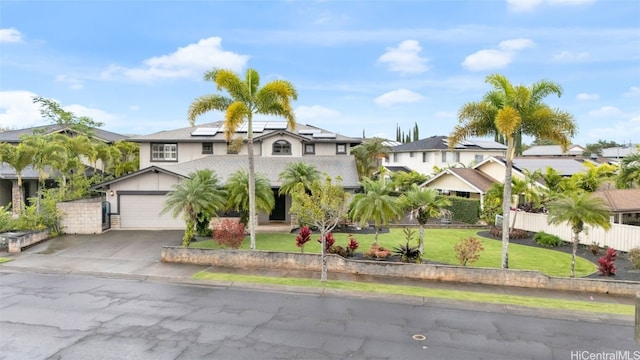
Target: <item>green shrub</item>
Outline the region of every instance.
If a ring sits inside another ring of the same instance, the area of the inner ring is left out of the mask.
[[[538,232],[534,237],[534,239],[538,245],[545,247],[555,247],[563,245],[563,240],[558,237],[554,235],[543,232]]]
[[[462,198],[454,197],[447,197],[453,204],[445,209],[451,211],[452,215],[452,220],[456,222],[461,222],[469,224],[474,224],[478,223],[479,219],[480,211],[480,200]]]
[[[12,218],[12,212],[8,209],[10,208],[10,204],[6,206],[0,206],[0,232],[4,232],[7,231],[12,230],[16,227],[15,222]]]
[[[640,269],[640,247],[636,247],[629,250],[627,256],[630,261],[631,262],[634,269]]]

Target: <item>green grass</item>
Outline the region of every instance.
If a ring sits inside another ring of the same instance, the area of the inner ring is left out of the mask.
[[[11,258],[0,257],[0,264],[8,262],[14,260]]]
[[[626,315],[632,316],[635,311],[635,307],[631,305],[573,300],[541,298],[511,295],[452,290],[448,289],[437,289],[407,286],[338,281],[328,281],[323,283],[315,279],[308,279],[273,277],[219,273],[203,271],[194,275],[193,279],[246,283],[253,283],[333,289],[364,292],[414,296],[496,304],[513,305],[540,308]]]
[[[483,238],[477,236],[478,229],[425,229],[425,250],[424,259],[441,263],[458,265],[453,248],[454,244],[463,238],[476,237],[483,243],[485,249],[481,254],[479,260],[471,266],[476,267],[499,268],[501,264],[501,241]],[[509,244],[509,269],[532,270],[539,271],[549,276],[569,277],[570,271],[571,255],[560,251],[516,244]],[[261,250],[288,252],[301,252],[295,244],[295,234],[283,233],[256,234],[256,249]],[[403,229],[393,228],[388,233],[380,234],[378,240],[379,244],[389,249],[405,243]],[[582,277],[592,274],[597,270],[596,265],[583,258],[577,257],[575,268],[575,277]],[[369,249],[374,240],[374,234],[354,234],[361,247],[356,251],[363,252]],[[320,234],[312,234],[312,240],[305,245],[305,253],[320,253],[320,245],[316,240]],[[213,240],[208,240],[194,243],[190,247],[207,248],[219,248]],[[349,234],[335,233],[336,245],[346,246]],[[249,249],[249,238],[243,242],[242,249]],[[417,228],[413,243],[417,244],[418,233]]]

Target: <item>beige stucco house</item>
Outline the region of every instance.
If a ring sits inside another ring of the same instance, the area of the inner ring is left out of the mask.
[[[183,229],[185,225],[182,219],[160,214],[166,194],[172,186],[186,178],[194,171],[207,168],[213,170],[223,184],[239,169],[248,169],[247,145],[246,141],[247,133],[246,125],[239,128],[232,138],[240,139],[230,143],[225,140],[223,121],[135,137],[128,140],[140,144],[140,171],[98,185],[97,189],[104,192],[111,208],[111,222],[113,228],[130,229]],[[314,166],[321,172],[333,177],[340,176],[345,189],[354,190],[360,186],[354,158],[350,153],[352,147],[360,144],[363,139],[348,137],[313,126],[298,124],[295,129],[287,128],[286,122],[274,121],[253,121],[255,171],[269,178],[276,200],[276,205],[272,212],[258,214],[258,224],[277,222],[289,223],[291,219],[288,209],[292,206],[290,197],[277,195],[280,184],[279,175],[289,163],[303,161]],[[240,141],[241,147],[235,146]]]

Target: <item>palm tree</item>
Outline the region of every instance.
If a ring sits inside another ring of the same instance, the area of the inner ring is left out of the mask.
[[[575,259],[578,246],[580,239],[580,234],[584,229],[586,225],[598,226],[608,230],[611,226],[609,219],[610,213],[604,200],[587,192],[573,192],[568,195],[564,195],[553,201],[548,204],[548,214],[547,223],[556,225],[567,222],[571,227],[574,235],[571,268],[571,277],[575,277]]]
[[[22,173],[26,167],[30,165],[33,155],[34,149],[26,144],[20,142],[18,145],[14,145],[7,143],[0,143],[0,162],[5,162],[12,167],[16,171],[19,203],[17,204],[13,203],[13,214],[21,214],[25,206],[24,202]]]
[[[398,201],[403,209],[409,210],[411,217],[417,220],[419,224],[419,250],[422,255],[424,252],[424,227],[430,218],[434,218],[441,217],[446,207],[451,206],[451,201],[445,197],[440,196],[437,190],[428,188],[420,188],[417,184],[412,184],[411,188],[400,196]]]
[[[232,136],[246,120],[247,128],[248,169],[249,179],[249,227],[251,243],[251,249],[255,249],[256,199],[254,180],[255,174],[252,119],[254,114],[261,114],[281,116],[285,118],[290,129],[296,128],[295,115],[290,102],[297,99],[297,92],[293,84],[284,80],[274,80],[259,88],[260,80],[258,72],[251,68],[246,70],[244,81],[232,71],[224,69],[215,69],[205,73],[204,78],[215,83],[218,90],[226,90],[230,97],[217,94],[205,95],[194,100],[188,109],[188,119],[193,127],[196,118],[204,113],[214,110],[225,111],[225,133],[227,141],[231,141]]]
[[[397,197],[390,195],[393,190],[389,183],[383,178],[376,180],[365,178],[360,182],[364,192],[356,194],[353,199],[352,207],[350,213],[351,218],[359,222],[363,225],[370,221],[374,221],[375,231],[374,243],[377,244],[379,231],[379,227],[383,225],[387,225],[390,221],[401,217],[402,210],[397,200]]]
[[[358,174],[360,178],[369,177],[367,178],[372,178],[374,172],[381,164],[381,158],[387,155],[391,150],[390,146],[386,145],[384,139],[373,137],[375,138],[365,140],[360,144],[351,149],[351,154],[355,156]]]
[[[38,193],[36,205],[36,211],[40,214],[40,209],[42,190],[44,189],[45,181],[50,175],[46,170],[61,169],[65,168],[68,157],[66,148],[53,138],[44,136],[39,134],[32,135],[23,137],[22,143],[33,149],[31,163],[34,169],[38,171]]]
[[[302,186],[307,191],[313,181],[320,180],[320,173],[315,166],[309,164],[302,161],[294,162],[288,163],[284,170],[279,175],[279,179],[281,183],[279,190],[279,194],[292,194],[298,186]]]
[[[543,80],[528,86],[521,85],[513,86],[504,75],[496,74],[487,76],[486,81],[495,88],[486,94],[482,101],[464,104],[458,115],[460,124],[455,127],[449,138],[449,145],[452,149],[457,144],[470,137],[483,137],[489,135],[505,139],[507,143],[505,181],[504,179],[503,212],[502,257],[502,268],[508,268],[509,220],[509,213],[512,193],[511,186],[513,159],[517,150],[515,142],[521,140],[522,135],[529,135],[541,139],[552,140],[559,144],[566,150],[570,139],[576,131],[576,125],[571,114],[557,109],[553,109],[542,102],[543,98],[551,94],[562,95],[562,89],[557,83]]]
[[[249,211],[250,201],[249,185],[250,181],[248,172],[242,168],[230,176],[226,184],[227,194],[228,192],[227,208],[242,212],[241,222],[246,225],[250,220],[247,215]],[[273,209],[275,205],[275,198],[269,180],[261,174],[256,174],[254,186],[255,192],[255,205],[258,210],[270,213]]]
[[[199,214],[204,213],[214,216],[225,204],[225,192],[220,188],[217,176],[210,169],[202,169],[190,174],[188,179],[172,186],[172,190],[168,193],[160,214],[171,212],[171,215],[175,218],[182,213],[186,226],[182,244],[184,247],[188,247],[195,232],[195,228]]]
[[[620,170],[617,179],[617,184],[618,188],[629,188],[640,187],[640,147],[636,152],[632,154],[625,157],[620,163]]]

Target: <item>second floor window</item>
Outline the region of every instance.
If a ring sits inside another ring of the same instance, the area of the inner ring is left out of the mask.
[[[178,161],[177,152],[177,144],[173,143],[167,144],[152,143],[151,146],[151,161]]]
[[[429,153],[427,152],[423,152],[422,155],[422,162],[428,162],[429,158]]]
[[[442,161],[443,163],[460,162],[460,153],[458,152],[444,152],[443,150],[442,155]]]
[[[291,155],[291,144],[287,141],[283,140],[279,140],[273,143],[273,149],[272,151],[273,155]]]
[[[346,154],[347,152],[346,148],[346,144],[342,144],[344,143],[340,144],[336,144],[336,154]]]
[[[213,154],[213,143],[202,143],[202,154]]]
[[[303,152],[306,154],[315,154],[315,144],[305,144],[304,147],[305,151]]]
[[[483,161],[483,155],[475,155],[474,159],[475,161],[475,163],[479,163]]]

